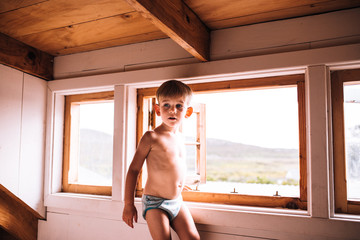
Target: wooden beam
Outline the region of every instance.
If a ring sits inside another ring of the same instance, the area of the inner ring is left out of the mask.
[[[193,11],[181,0],[125,0],[146,18],[148,19],[156,26],[191,54],[202,61],[208,61],[209,59],[210,33],[208,29]]]
[[[20,199],[13,194],[7,189],[4,186],[0,184],[0,227],[11,235],[17,239],[30,240],[37,240],[38,223],[38,219],[45,219]]]
[[[53,80],[53,62],[54,58],[53,56],[27,45],[4,34],[0,33],[0,63],[20,70],[24,72],[28,73],[47,80]]]

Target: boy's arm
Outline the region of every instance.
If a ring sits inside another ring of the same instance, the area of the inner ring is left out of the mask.
[[[133,218],[137,223],[137,213],[136,209],[134,205],[135,190],[138,177],[139,173],[148,154],[150,150],[150,141],[151,143],[150,137],[151,137],[148,131],[141,139],[133,159],[131,164],[128,170],[125,185],[125,198],[124,200],[125,204],[123,212],[123,219],[126,224],[133,228]]]

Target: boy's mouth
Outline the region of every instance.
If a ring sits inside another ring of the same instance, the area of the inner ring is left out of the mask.
[[[176,118],[174,117],[169,117],[170,120],[176,120]]]

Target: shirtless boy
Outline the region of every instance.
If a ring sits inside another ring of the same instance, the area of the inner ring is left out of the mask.
[[[192,95],[191,89],[185,84],[179,81],[171,80],[162,84],[158,89],[156,93],[158,104],[154,106],[156,114],[162,118],[162,124],[153,130],[145,133],[141,139],[127,174],[125,186],[125,204],[123,212],[123,221],[128,225],[133,228],[133,220],[137,221],[137,211],[134,204],[134,196],[137,179],[144,162],[146,160],[148,175],[142,198],[143,210],[143,216],[147,222],[150,233],[153,239],[171,239],[170,228],[173,228],[178,235],[180,239],[200,239],[199,235],[190,212],[182,200],[181,193],[184,187],[186,168],[184,139],[178,131],[183,120],[191,115],[193,110],[189,105]]]

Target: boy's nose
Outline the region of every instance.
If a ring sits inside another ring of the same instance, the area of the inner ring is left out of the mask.
[[[176,109],[176,107],[175,106],[171,106],[169,110],[171,111],[169,112],[175,113]]]

